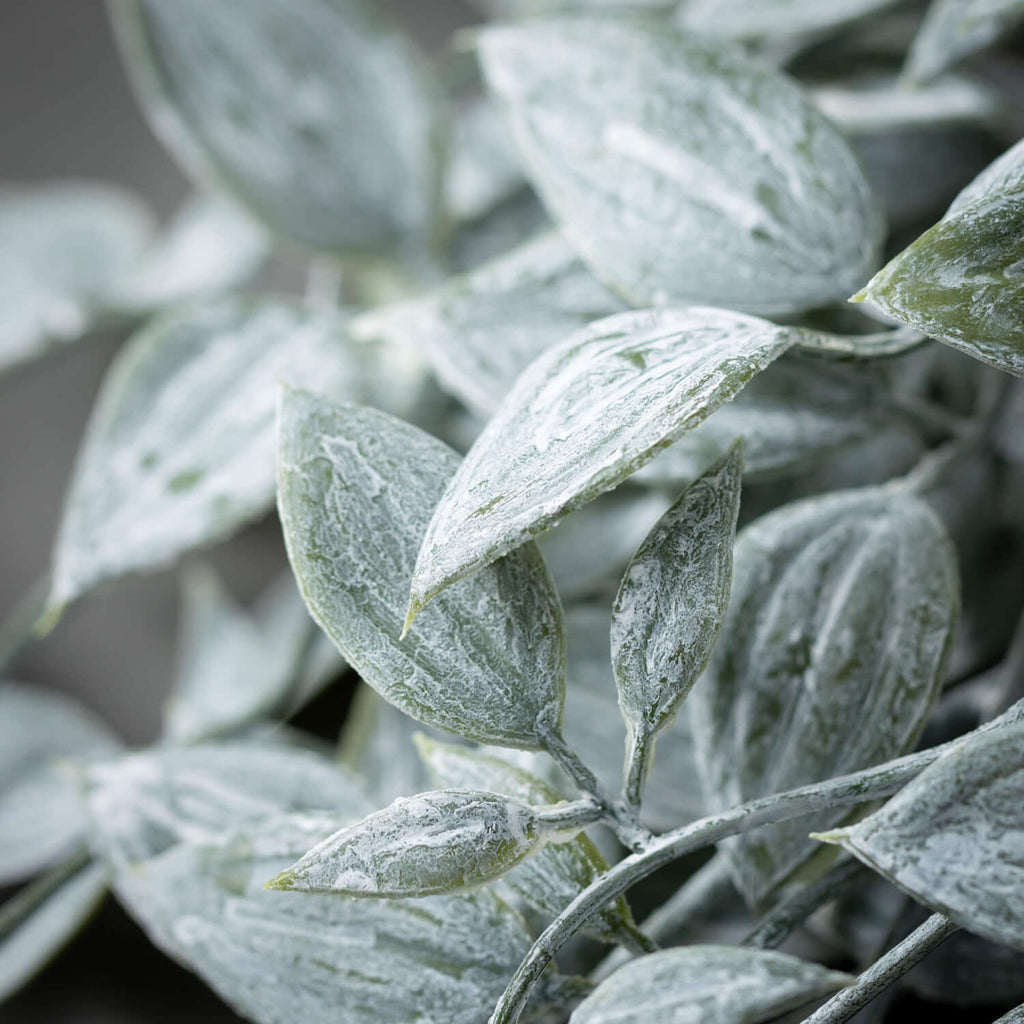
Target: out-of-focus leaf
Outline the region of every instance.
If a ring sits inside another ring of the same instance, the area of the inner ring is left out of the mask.
[[[272,505],[274,490],[274,409],[281,381],[349,397],[361,396],[367,389],[369,349],[349,343],[340,314],[311,312],[274,301],[223,300],[159,319],[136,336],[118,356],[102,388],[75,467],[54,554],[51,614],[99,583],[131,571],[150,569],[169,563],[189,549],[222,538]]]
[[[414,427],[372,409],[334,405],[307,393],[287,391],[280,416],[279,507],[289,556],[311,613],[353,667],[386,699],[422,722],[487,743],[528,748],[542,747],[549,731],[560,727],[564,688],[564,628],[558,598],[538,550],[530,544],[449,593],[401,638],[402,614],[416,552],[432,510],[459,462],[447,446]]]
[[[983,171],[975,177],[973,181],[960,191],[947,211],[946,219],[953,217],[975,202],[1000,194],[1006,194],[1019,191],[1024,188],[1024,138],[1007,150]]]
[[[895,5],[896,0],[830,0],[826,4],[815,0],[683,0],[679,8],[679,22],[687,28],[711,35],[738,40],[753,40],[824,34]]]
[[[0,684],[0,886],[17,882],[67,856],[83,839],[85,820],[74,784],[56,764],[61,760],[76,761],[111,755],[120,746],[111,733],[80,705],[64,696],[8,681]]]
[[[40,186],[5,186],[0,189],[0,278],[4,283],[4,296],[0,311],[0,373],[39,356],[51,347],[74,340],[86,332],[140,256],[155,227],[150,211],[132,194],[110,186],[83,182],[70,182]]]
[[[542,355],[522,374],[466,457],[438,504],[423,541],[411,587],[410,617],[445,588],[514,549],[604,491],[612,489],[739,392],[746,383],[793,343],[793,330],[730,311],[694,307],[689,309],[624,313],[598,322]]]
[[[679,707],[706,666],[719,633],[729,600],[735,532],[739,510],[743,457],[740,443],[692,484],[658,522],[634,556],[624,576],[614,604],[611,628],[611,658],[617,685],[619,705],[628,728],[626,763],[630,790],[638,796],[649,769],[654,740],[674,719]]]
[[[507,19],[554,13],[571,10],[589,11],[597,11],[603,8],[621,12],[625,10],[671,10],[680,0],[471,0],[474,4],[487,14],[495,18]]]
[[[830,842],[837,842],[916,899],[953,919],[957,924],[992,941],[1024,951],[1024,864],[1020,855],[1024,836],[1024,725],[1017,722],[971,737],[942,757],[878,811],[853,826],[818,836]]]
[[[873,488],[809,499],[783,507],[746,527],[736,540],[732,600],[707,672],[688,700],[707,797],[714,807],[724,807],[873,765],[912,750],[940,688],[958,606],[956,556],[941,524],[924,503],[899,489]],[[847,812],[840,811],[762,828],[725,843],[737,884],[753,906],[761,906],[818,850],[807,832],[841,820]]]
[[[661,1024],[759,1024],[833,992],[855,980],[849,976],[788,955],[770,951],[722,946],[690,946],[661,951],[638,959],[620,968],[599,986],[571,1015],[571,1024],[641,1024],[656,1020]]]
[[[356,0],[295,0],[283,8],[274,0],[252,0],[242,20],[232,0],[181,0],[170,8],[159,0],[109,0],[122,54],[143,107],[158,134],[191,173],[225,187],[277,233],[315,249],[355,254],[384,252],[410,242],[421,245],[437,228],[441,175],[438,90],[410,41],[386,24],[376,6]]]
[[[1024,17],[1024,2],[1020,0],[932,0],[925,18],[913,42],[906,60],[905,75],[912,83],[925,83],[971,54],[990,46]]]
[[[594,320],[622,311],[626,307],[593,276],[558,233],[547,233],[510,253],[441,288],[440,292],[364,314],[352,322],[353,336],[422,346],[443,387],[476,411],[488,416],[497,408],[522,371],[539,355]]]
[[[883,226],[874,198],[848,145],[792,81],[724,44],[662,24],[618,19],[561,18],[484,30],[478,44],[489,87],[506,103],[528,176],[573,246],[599,278],[634,306],[697,302],[767,313],[799,311],[843,298],[876,267]]]
[[[993,943],[965,931],[957,931],[904,977],[904,985],[923,998],[935,1003],[946,1003],[958,1006],[1005,1005],[1024,998],[1024,953]]]

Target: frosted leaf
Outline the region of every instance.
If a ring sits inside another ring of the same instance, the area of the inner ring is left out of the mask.
[[[735,40],[754,40],[825,34],[895,5],[898,0],[830,0],[824,3],[819,0],[684,0],[679,9],[678,20],[684,27],[707,34]]]
[[[633,306],[703,303],[766,313],[792,313],[843,298],[877,267],[883,224],[876,202],[847,143],[792,81],[725,44],[663,24],[606,19],[564,18],[482,30],[479,42],[481,62],[489,86],[508,106],[515,137],[532,184],[576,251],[600,279]]]
[[[522,374],[468,454],[438,504],[422,544],[411,589],[410,613],[415,613],[442,590],[552,526],[565,515],[625,480],[664,448],[707,417],[792,344],[794,330],[730,311],[695,307],[678,310],[628,312],[599,321],[543,354]]]
[[[0,682],[0,887],[16,883],[68,855],[81,843],[86,823],[73,779],[59,764],[106,756],[118,751],[119,743],[99,721],[70,698],[21,683]]]
[[[448,593],[400,639],[409,577],[432,510],[459,462],[447,446],[415,427],[371,409],[334,405],[303,392],[288,391],[283,398],[280,424],[279,507],[289,557],[310,611],[350,664],[386,699],[421,722],[486,743],[531,748],[543,746],[545,732],[560,725],[564,686],[564,629],[558,598],[538,550],[531,544]]]
[[[995,1024],[1024,1024],[1024,1004],[1012,1010],[995,1022]]]
[[[434,294],[371,311],[352,321],[353,336],[421,346],[443,387],[477,412],[489,416],[499,405],[522,371],[539,355],[594,320],[623,310],[626,306],[596,280],[559,234],[547,233],[463,277],[450,282]]]
[[[896,489],[871,488],[808,499],[779,508],[741,531],[736,544],[729,609],[707,672],[688,700],[707,799],[716,809],[868,767],[912,750],[940,689],[958,606],[957,567],[952,545],[936,517],[923,502]],[[725,843],[737,884],[752,905],[761,906],[819,850],[807,833],[841,821],[848,812],[841,810],[758,829]]]
[[[968,739],[938,760],[877,812],[853,826],[820,837],[841,845],[916,899],[952,919],[963,928],[998,943],[1024,951],[1024,865],[1020,856],[1024,841],[1024,727],[1017,722]]]
[[[37,186],[5,186],[0,189],[0,278],[4,283],[4,299],[0,309],[0,373],[41,355],[53,346],[73,341],[86,332],[107,304],[111,293],[138,260],[154,229],[152,215],[136,196],[115,187],[85,182],[66,182]]]
[[[282,381],[347,397],[359,396],[367,389],[367,354],[347,341],[344,320],[336,313],[315,313],[274,301],[223,300],[158,319],[134,337],[115,359],[101,390],[75,466],[54,553],[51,613],[100,583],[126,573],[165,566],[190,549],[222,538],[271,507],[274,493],[274,414],[278,388]]]
[[[656,736],[673,721],[679,707],[706,666],[719,633],[729,599],[735,531],[739,510],[743,457],[740,443],[689,487],[657,523],[630,562],[615,600],[611,626],[611,658],[617,685],[619,706],[628,728],[627,769],[644,773],[649,769],[649,750]]]
[[[835,991],[855,980],[849,976],[782,953],[737,947],[696,945],[665,950],[634,960],[613,973],[572,1014],[569,1024],[645,1024],[655,1020],[662,1024],[759,1024]]]
[[[978,200],[982,200],[996,195],[1017,192],[1024,189],[1024,138],[994,161],[957,195],[946,214],[946,219],[953,217]]]
[[[984,49],[996,42],[1024,17],[1024,2],[1020,0],[932,0],[924,20],[911,46],[906,62],[904,74],[914,83],[926,82],[973,53]]]
[[[156,132],[192,175],[227,189],[277,233],[314,249],[357,254],[390,250],[410,240],[421,245],[435,229],[441,176],[438,89],[410,41],[386,24],[375,6],[356,0],[292,0],[285,9],[275,0],[251,0],[242,20],[232,0],[180,0],[172,8],[157,0],[113,0],[110,6],[121,51],[139,99]]]

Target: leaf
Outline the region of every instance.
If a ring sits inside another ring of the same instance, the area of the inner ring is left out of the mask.
[[[785,38],[793,36],[826,34],[895,5],[896,0],[829,0],[828,4],[815,0],[689,0],[679,7],[679,22],[687,28],[710,35],[739,40]]]
[[[273,301],[224,300],[161,318],[134,337],[117,357],[103,385],[75,466],[54,553],[50,610],[54,618],[64,605],[102,582],[124,574],[163,566],[196,546],[220,539],[269,508],[274,494],[274,410],[280,380],[354,398],[366,389],[366,365],[346,338],[344,320],[335,313],[314,313]]]
[[[597,281],[558,233],[548,232],[429,295],[365,313],[352,323],[355,338],[400,342],[412,339],[423,348],[442,386],[474,410],[488,417],[499,405],[522,371],[538,356],[590,322],[625,309],[623,303]]]
[[[1024,190],[990,192],[935,225],[886,265],[852,301],[866,301],[883,312],[970,355],[1016,376],[1024,376],[1024,328],[1018,315],[1024,287]]]
[[[652,760],[654,740],[671,722],[711,656],[729,602],[734,538],[739,510],[743,459],[741,442],[737,444],[686,490],[652,530],[629,564],[614,603],[611,627],[611,658],[617,685],[619,707],[627,725],[627,777],[637,799]]]
[[[519,18],[568,10],[594,10],[609,9],[614,11],[631,10],[669,10],[677,4],[679,0],[473,0],[474,4],[491,17],[502,19]]]
[[[0,373],[38,357],[54,346],[73,341],[86,332],[143,250],[154,228],[151,212],[132,194],[114,187],[88,182],[66,182],[37,186],[4,186],[0,191],[0,276],[4,281],[4,301],[0,310]]]
[[[490,89],[505,102],[528,176],[570,243],[599,278],[633,306],[705,303],[764,313],[792,313],[843,298],[877,266],[883,223],[870,189],[845,141],[789,79],[722,43],[660,23],[580,17],[555,19],[483,29],[479,41],[481,63]]]
[[[421,246],[436,229],[441,176],[439,91],[411,42],[385,23],[375,6],[352,0],[294,0],[285,12],[274,0],[251,2],[243,20],[230,0],[184,0],[172,9],[157,0],[110,0],[109,5],[121,51],[138,97],[155,130],[188,171],[205,183],[211,180],[228,189],[273,231],[313,249],[353,254],[382,252],[408,242]]]
[[[989,47],[1024,17],[1024,4],[1019,0],[932,0],[924,20],[912,44],[907,57],[904,73],[909,81],[916,84],[928,81],[973,53]]]
[[[572,1013],[571,1024],[634,1024],[656,1020],[661,1024],[758,1024],[836,991],[855,980],[849,976],[778,952],[723,946],[689,946],[665,950],[634,960],[611,975]]]
[[[541,356],[522,374],[468,454],[439,503],[422,544],[411,588],[410,618],[442,590],[554,525],[563,516],[618,484],[728,400],[793,342],[791,330],[730,311],[695,308],[681,310],[629,312],[597,322]]]
[[[501,881],[548,920],[557,917],[579,893],[593,883],[609,866],[595,845],[583,832],[568,841],[546,844],[503,876]],[[538,777],[500,758],[467,748],[432,740],[421,734],[416,736],[416,746],[436,785],[448,788],[465,788],[498,792],[533,805],[549,805],[559,802],[561,795]],[[636,932],[626,899],[620,897],[592,919],[586,933],[607,943],[621,942],[625,934]]]
[[[992,941],[1024,951],[1024,867],[1020,855],[1024,823],[1024,724],[1011,724],[970,738],[939,759],[881,809],[851,827],[817,837],[836,842],[918,900],[972,932]]]
[[[953,217],[975,202],[995,196],[1024,190],[1024,138],[1007,150],[969,183],[956,197],[950,206],[945,219]]]
[[[782,507],[741,531],[736,543],[731,601],[719,640],[705,676],[689,698],[700,766],[710,804],[716,809],[865,768],[912,750],[941,686],[958,605],[957,568],[952,546],[937,518],[920,500],[896,488],[871,488],[812,498]],[[807,832],[843,820],[843,810],[766,827],[726,843],[735,881],[752,906],[763,906],[817,851]]]
[[[564,694],[564,627],[558,598],[538,550],[529,545],[449,593],[400,640],[407,585],[431,511],[459,462],[447,446],[412,426],[371,409],[333,405],[306,393],[287,391],[280,413],[279,508],[289,557],[310,611],[350,664],[389,702],[422,722],[481,742],[534,749],[543,746],[548,730],[559,728]]]
[[[1022,1005],[1012,1010],[995,1022],[995,1024],[1022,1024],[1024,1021],[1024,1003]]]
[[[1,682],[0,687],[0,886],[11,885],[63,859],[81,843],[85,822],[75,785],[57,762],[83,760],[116,753],[120,744],[104,725],[74,701],[62,695],[17,683]]]
[[[76,861],[74,867],[62,866],[21,891],[8,902],[0,906],[0,1004],[8,999],[39,973],[80,929],[101,901],[107,890],[106,872],[101,866],[89,863],[82,865]]]

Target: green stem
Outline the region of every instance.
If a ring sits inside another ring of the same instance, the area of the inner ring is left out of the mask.
[[[631,727],[628,735],[624,775],[623,799],[634,815],[638,815],[641,806],[643,790],[649,770],[654,747],[654,737],[647,730],[636,734]]]

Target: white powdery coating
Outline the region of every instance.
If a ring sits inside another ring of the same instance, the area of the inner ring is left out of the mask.
[[[365,391],[366,368],[346,338],[344,320],[334,313],[316,314],[273,301],[223,300],[160,319],[136,336],[120,354],[104,383],[77,459],[54,554],[51,606],[59,607],[103,581],[129,572],[160,567],[193,547],[219,539],[269,507],[274,495],[275,406],[282,381],[352,398]]]
[[[703,1024],[758,1024],[835,991],[852,981],[851,977],[779,952],[721,946],[692,946],[661,951],[638,959],[611,974],[571,1015],[570,1024]]]
[[[548,529],[569,512],[620,483],[689,429],[696,426],[792,344],[792,332],[765,321],[724,310],[697,308],[626,313],[597,322],[538,358],[521,376],[472,448],[442,497],[423,540],[412,585],[412,608],[420,607],[446,587]]]
[[[840,834],[843,846],[919,900],[952,918],[958,925],[994,941],[1024,951],[1024,725],[1016,723],[968,740],[943,757],[875,814]]]
[[[561,18],[519,26],[485,29],[480,38],[481,61],[489,86],[507,104],[519,147],[532,183],[578,253],[599,278],[634,306],[697,302],[766,313],[793,312],[847,297],[876,267],[884,223],[850,147],[793,82],[726,45],[665,26],[581,18]]]
[[[304,393],[288,391],[282,404],[279,467],[279,509],[291,562],[311,612],[348,661],[384,698],[425,723],[487,743],[532,748],[542,746],[541,727],[558,727],[564,692],[564,629],[557,595],[538,550],[531,544],[451,591],[416,619],[405,638],[399,639],[416,553],[435,504],[459,463],[450,448],[417,428],[371,409],[334,405]]]
[[[154,0],[117,0],[113,7],[122,50],[141,98],[157,130],[190,171],[223,184],[275,231],[315,249],[360,252],[387,250],[410,236],[421,240],[432,231],[440,188],[439,123],[435,86],[409,41],[385,25],[375,7],[353,0],[293,0],[284,8],[273,0],[251,0],[241,21],[233,0],[179,0],[172,9]]]
[[[704,33],[730,39],[789,38],[797,35],[824,33],[894,5],[898,0],[755,0],[686,0],[679,7],[678,20],[683,26]]]
[[[912,750],[939,691],[958,606],[957,565],[950,541],[930,510],[915,498],[882,489],[863,489],[797,502],[761,518],[739,534],[735,551],[732,596],[722,632],[705,677],[689,698],[702,775],[711,806],[723,808],[874,765]],[[737,881],[750,902],[759,905],[818,849],[807,833],[842,821],[845,810],[770,826],[727,844]]]

